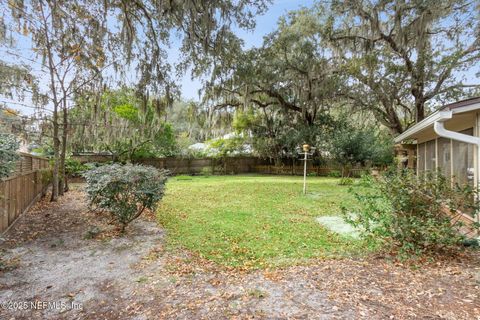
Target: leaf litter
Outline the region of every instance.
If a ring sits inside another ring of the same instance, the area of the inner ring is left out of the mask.
[[[460,256],[432,261],[420,261],[414,266],[377,255],[360,258],[330,259],[311,260],[308,264],[274,269],[227,268],[205,259],[194,253],[178,248],[171,250],[165,248],[165,233],[155,222],[154,213],[149,213],[128,227],[126,235],[121,236],[108,217],[88,210],[84,194],[79,186],[54,203],[43,200],[26,213],[4,237],[0,245],[3,265],[10,266],[0,271],[0,301],[72,301],[82,305],[81,310],[0,310],[2,317],[20,319],[170,319],[260,319],[264,318],[295,319],[405,319],[419,318],[472,319],[480,318],[480,259],[478,251],[467,251]]]

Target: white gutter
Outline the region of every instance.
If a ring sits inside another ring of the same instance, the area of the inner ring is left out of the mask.
[[[445,121],[451,119],[453,115],[453,111],[442,111],[438,113],[438,117],[434,123],[434,126],[433,126],[435,133],[441,137],[443,137],[463,142],[477,145],[480,151],[480,138],[452,131],[445,129],[444,124]]]
[[[433,124],[441,118],[443,113],[447,112],[451,112],[455,114],[460,113],[468,112],[480,109],[480,103],[477,103],[470,105],[453,109],[450,111],[439,111],[435,112],[426,118],[404,132],[398,136],[394,139],[395,143],[400,143],[404,140],[408,139],[413,135],[427,128]]]

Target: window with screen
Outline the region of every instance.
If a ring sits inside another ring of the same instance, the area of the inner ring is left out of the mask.
[[[438,167],[439,169],[445,177],[450,178],[451,174],[451,140],[446,138],[439,138],[437,142],[438,156]]]
[[[426,168],[424,168],[428,171],[432,171],[436,170],[436,143],[435,139],[430,141],[426,142],[426,162],[425,160]]]
[[[418,173],[424,172],[425,170],[425,143],[420,143],[418,146],[417,163],[417,167]]]
[[[460,141],[452,140],[453,156],[453,171],[452,173],[454,181],[459,184],[463,185],[468,183],[473,186],[474,176],[474,165],[473,158],[474,148],[472,144],[465,143]],[[460,132],[460,133],[474,136],[473,135],[473,128]]]

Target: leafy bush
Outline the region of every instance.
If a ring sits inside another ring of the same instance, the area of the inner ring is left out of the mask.
[[[331,177],[338,178],[342,176],[341,171],[337,170],[333,170],[328,173],[328,177]]]
[[[228,156],[244,154],[248,153],[246,149],[245,142],[245,138],[239,135],[228,138],[219,138],[211,140],[207,142],[208,146],[206,152],[208,156],[216,158],[223,158]]]
[[[401,255],[417,255],[425,253],[432,253],[453,248],[461,243],[463,238],[459,233],[458,210],[464,212],[477,212],[479,206],[472,188],[468,187],[451,186],[449,181],[439,173],[427,173],[418,177],[410,171],[398,171],[394,170],[387,173],[377,181],[364,179],[363,184],[371,186],[361,193],[355,191],[354,194],[360,204],[359,214],[353,215],[343,207],[344,216],[347,222],[360,229],[364,236],[382,240],[387,245],[398,248]]]
[[[153,167],[127,164],[128,165],[111,164],[113,165],[105,165],[88,171],[83,174],[86,179],[87,185],[86,191],[90,202],[90,206],[103,209],[111,213],[120,224],[123,232],[128,224],[135,219],[140,216],[145,209],[154,210],[158,202],[164,196],[164,188],[168,173],[168,170],[159,170]]]
[[[47,185],[52,181],[53,177],[53,173],[51,169],[40,169],[39,171],[40,179],[43,185]]]
[[[44,145],[34,147],[30,150],[33,154],[46,157],[50,157],[54,156],[54,153],[53,146],[48,144],[44,144]]]
[[[88,162],[84,164],[85,168],[85,170],[91,170],[105,165],[109,165],[113,163],[114,162]]]
[[[65,162],[65,164],[66,174],[71,177],[77,177],[81,176],[82,173],[88,169],[88,166],[78,161],[71,158],[67,158]]]
[[[0,133],[0,179],[9,176],[13,172],[15,168],[16,162],[19,158],[19,156],[16,152],[19,147],[19,143],[14,135],[6,133]]]
[[[337,129],[332,132],[332,136],[329,140],[329,151],[335,160],[342,165],[342,176],[349,176],[351,167],[359,163],[365,165],[368,163],[378,166],[384,166],[392,164],[394,156],[392,140],[390,136],[374,127],[359,127],[355,124],[350,123],[348,118],[339,121]]]
[[[348,185],[353,185],[354,181],[352,178],[344,177],[340,179],[339,185],[347,186]]]
[[[371,185],[375,182],[373,176],[369,174],[366,173],[362,174],[358,183],[359,186],[368,187],[373,186]]]
[[[213,173],[213,171],[211,167],[203,167],[200,172],[200,175],[207,177],[212,175]]]

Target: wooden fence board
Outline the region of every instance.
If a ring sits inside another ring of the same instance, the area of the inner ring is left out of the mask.
[[[170,170],[172,174],[176,175],[183,174],[199,174],[206,170],[210,171],[213,174],[233,174],[252,173],[282,175],[303,175],[303,163],[295,159],[282,159],[282,164],[277,166],[273,165],[269,160],[256,157],[246,156],[240,156],[238,157],[216,158],[151,158],[138,160],[138,163],[142,164]],[[307,173],[322,176],[327,176],[334,171],[341,171],[341,166],[337,163],[330,161],[323,165],[314,165],[310,160],[307,165]],[[78,155],[73,158],[83,163],[93,160],[94,159],[98,162],[104,162],[111,161],[111,156],[93,155],[84,156]],[[368,171],[369,168],[355,167],[350,171],[352,177],[360,177],[363,173]]]
[[[49,184],[49,181],[43,181],[41,171],[49,169],[49,163],[48,159],[20,153],[21,157],[17,163],[15,172],[10,176],[0,181],[0,233],[8,229],[20,215],[28,209],[39,197],[45,191]]]

